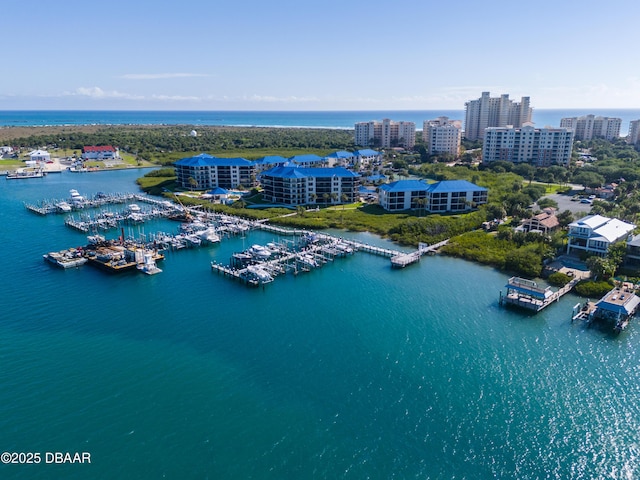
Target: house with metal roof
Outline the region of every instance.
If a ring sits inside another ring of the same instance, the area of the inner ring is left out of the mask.
[[[326,162],[325,158],[319,156],[314,154],[306,154],[302,155],[297,155],[289,158],[289,162],[297,165],[300,167],[320,167],[326,165],[327,160]]]
[[[82,158],[85,160],[111,160],[115,159],[118,155],[117,149],[110,145],[105,145],[101,146],[84,146],[82,150]]]
[[[330,167],[340,166],[345,167],[353,167],[355,158],[354,154],[350,152],[344,151],[337,151],[330,154],[325,157],[325,163]]]
[[[399,180],[378,187],[379,203],[386,211],[399,211],[413,209],[423,209],[433,213],[456,212],[465,211],[482,204],[488,203],[488,190],[465,180],[446,180],[430,184],[420,180]]]
[[[316,168],[293,166],[279,166],[261,173],[260,180],[263,190],[263,199],[268,203],[290,205],[329,204],[352,203],[358,199],[359,175],[342,167],[328,168]]]
[[[620,241],[627,240],[632,233],[636,226],[618,219],[605,217],[600,215],[589,215],[569,224],[567,252],[577,254],[584,253],[601,256],[606,256],[609,246],[610,246]]]
[[[382,165],[383,153],[372,149],[360,149],[353,152],[355,159],[354,163],[356,169],[368,168],[372,166]]]
[[[242,186],[249,188],[256,185],[256,167],[254,163],[242,158],[221,158],[204,153],[196,156],[182,159],[174,163],[178,185],[184,188],[209,189],[217,187],[228,188],[235,188]]]
[[[45,150],[43,150],[37,149],[39,150],[34,150],[29,153],[30,160],[33,162],[44,163],[48,163],[50,160],[50,153]]]
[[[262,157],[254,161],[255,166],[258,173],[275,167],[284,165],[290,162],[286,157],[274,155]]]

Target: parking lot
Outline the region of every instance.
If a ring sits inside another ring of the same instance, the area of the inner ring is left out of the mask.
[[[558,203],[558,212],[562,212],[568,210],[575,214],[576,213],[581,213],[583,212],[588,214],[590,212],[592,205],[587,203],[582,203],[578,200],[579,201],[572,201],[572,197],[577,192],[573,192],[570,194],[553,194],[547,195],[542,198],[548,198],[553,200]]]

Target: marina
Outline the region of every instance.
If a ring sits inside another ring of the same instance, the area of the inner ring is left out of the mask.
[[[88,247],[74,251],[74,256],[79,257],[74,264],[67,258],[70,254],[50,253],[44,257],[59,266],[78,266],[87,262],[110,271],[124,271],[136,268],[145,273],[160,273],[160,269],[155,266],[156,252],[178,250],[216,244],[226,237],[240,235],[244,236],[252,230],[260,230],[293,240],[283,241],[277,244],[272,242],[266,246],[255,244],[245,251],[234,253],[227,266],[211,261],[211,269],[252,286],[270,284],[278,275],[289,272],[296,274],[310,271],[338,258],[359,251],[390,258],[392,268],[403,268],[418,261],[422,255],[434,252],[449,240],[430,246],[421,244],[415,252],[405,252],[332,236],[328,234],[298,229],[289,229],[269,224],[263,220],[248,220],[224,214],[201,211],[197,209],[184,207],[177,197],[179,204],[142,195],[129,193],[111,194],[98,193],[90,197],[81,196],[77,190],[72,189],[68,200],[41,201],[37,204],[24,204],[28,210],[41,215],[53,213],[67,213],[63,224],[84,233],[90,233]],[[130,234],[125,241],[133,243],[133,247],[125,247],[124,225],[138,225],[157,218],[173,219],[177,216],[182,219],[178,233],[157,232],[143,235],[136,241]],[[123,231],[116,246],[113,240],[108,242],[97,232],[117,229]],[[127,204],[124,209],[113,211],[110,207],[115,204]],[[151,206],[144,209],[136,202]],[[78,215],[72,213],[80,210],[84,211]],[[108,206],[107,210],[95,210]],[[83,210],[95,209],[90,213]]]
[[[218,244],[164,251],[165,259],[156,263],[164,272],[150,276],[133,272],[110,275],[90,266],[62,269],[43,260],[40,254],[89,243],[88,234],[63,226],[64,215],[31,215],[22,205],[43,198],[68,199],[71,187],[84,192],[131,190],[142,171],[83,175],[49,175],[41,181],[2,182],[2,271],[4,290],[2,325],[4,431],[12,432],[6,450],[26,445],[45,452],[54,437],[61,450],[89,449],[104,466],[103,477],[118,478],[131,472],[139,477],[182,477],[186,471],[222,478],[260,478],[268,470],[272,477],[373,478],[512,478],[515,471],[531,478],[601,478],[616,472],[634,479],[640,471],[633,446],[640,441],[640,407],[634,400],[640,378],[640,330],[632,321],[620,336],[613,333],[613,324],[587,329],[568,321],[572,306],[581,300],[570,293],[533,315],[515,308],[499,308],[497,293],[510,277],[501,271],[443,255],[429,256],[401,270],[390,268],[390,257],[358,251],[306,272],[279,274],[263,288],[250,287],[211,270],[211,262],[228,265],[233,254],[267,243],[292,245],[302,233],[291,235],[231,223]],[[124,226],[126,234],[150,242],[162,232],[180,236],[180,224],[160,217],[144,224]],[[325,232],[361,244],[399,252],[408,250],[370,233],[334,231]],[[73,478],[92,476],[79,465],[60,466],[60,474]],[[178,405],[184,417],[158,423],[158,418],[170,418]],[[110,239],[118,234],[100,231],[96,234]],[[135,446],[137,455],[120,455]]]

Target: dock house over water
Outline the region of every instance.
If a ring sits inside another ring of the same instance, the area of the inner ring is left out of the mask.
[[[572,321],[583,320],[590,324],[597,320],[612,324],[615,332],[620,332],[628,325],[629,321],[637,312],[640,307],[640,298],[635,293],[634,285],[625,282],[621,285],[614,288],[610,291],[597,302],[586,302],[581,309],[580,304],[574,305]]]

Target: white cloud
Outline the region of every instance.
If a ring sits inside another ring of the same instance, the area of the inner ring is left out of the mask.
[[[114,91],[106,91],[98,87],[78,87],[74,92],[68,93],[63,94],[67,96],[71,96],[88,97],[98,99],[115,99],[113,98],[122,99],[139,100],[144,99],[144,96],[136,95]]]
[[[145,80],[168,79],[181,78],[204,77],[209,77],[213,76],[208,74],[190,73],[150,73],[148,74],[125,74],[120,76],[119,78],[130,80]]]

